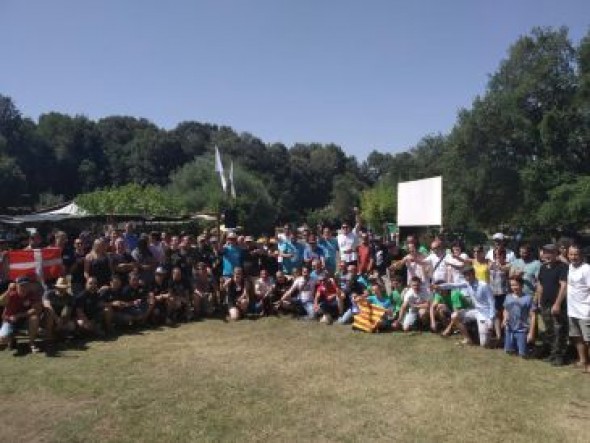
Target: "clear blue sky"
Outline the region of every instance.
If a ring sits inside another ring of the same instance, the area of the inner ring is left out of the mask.
[[[470,105],[474,97],[484,91],[488,75],[496,70],[511,43],[535,26],[568,26],[576,44],[590,26],[590,1],[586,0],[433,0],[427,1],[343,0],[0,0],[0,93],[11,97],[24,115],[35,118],[48,111],[87,115],[94,120],[111,114],[144,117],[169,130],[185,119],[222,124],[257,135],[265,142],[282,142],[289,146],[296,142],[334,142],[362,161],[373,148],[383,152],[396,152],[415,145],[425,134],[450,131],[459,109]]]

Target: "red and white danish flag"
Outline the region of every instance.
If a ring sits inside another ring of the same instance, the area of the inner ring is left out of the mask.
[[[61,253],[61,249],[56,247],[48,247],[46,248],[25,250],[13,250],[8,252],[9,274],[9,279],[15,281],[18,277],[25,276],[31,277],[34,276],[40,281],[57,278],[64,275],[64,268]]]

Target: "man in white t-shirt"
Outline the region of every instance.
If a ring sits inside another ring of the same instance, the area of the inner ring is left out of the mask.
[[[404,332],[410,331],[414,327],[428,324],[428,317],[431,298],[431,294],[426,289],[418,276],[413,276],[410,282],[410,287],[405,290],[402,294],[403,299],[403,303],[400,309],[399,320],[402,326]]]
[[[590,265],[583,262],[580,247],[576,245],[571,245],[568,250],[569,267],[567,281],[567,309],[569,320],[569,335],[575,344],[579,359],[578,365],[582,368],[584,373],[590,373],[589,345],[590,343]]]
[[[357,249],[359,244],[359,241],[356,230],[351,230],[349,224],[345,222],[342,225],[341,230],[337,237],[337,241],[339,249],[340,255],[340,260],[341,260],[347,263],[347,265],[352,264],[356,264],[358,259]]]
[[[446,261],[447,255],[442,243],[438,238],[431,243],[431,252],[426,258],[427,263],[428,261],[431,277],[431,282],[441,281],[448,282],[448,272]]]
[[[310,270],[306,267],[302,267],[302,275],[295,279],[290,289],[285,293],[281,299],[281,304],[284,309],[289,310],[295,308],[300,312],[306,312],[306,319],[314,319],[316,315],[314,308],[314,296],[317,282],[316,278],[310,276]],[[292,297],[296,294],[296,298]]]

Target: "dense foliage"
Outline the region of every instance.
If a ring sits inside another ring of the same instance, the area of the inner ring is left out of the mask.
[[[170,130],[161,129],[145,119],[114,115],[94,122],[86,117],[51,113],[42,115],[37,122],[23,116],[9,97],[0,95],[0,205],[4,208],[72,198],[80,194],[103,190],[97,196],[81,198],[92,211],[130,203],[130,210],[178,213],[201,210],[214,210],[226,204],[213,169],[213,147],[218,145],[228,169],[230,157],[235,163],[238,198],[235,202],[243,223],[261,230],[263,225],[309,216],[314,222],[332,221],[351,216],[351,208],[361,202],[367,219],[376,226],[395,219],[395,187],[397,182],[443,174],[445,222],[448,227],[494,227],[499,225],[588,224],[588,189],[590,170],[590,32],[576,47],[570,40],[566,29],[537,28],[516,42],[491,78],[484,94],[475,98],[470,109],[461,110],[450,134],[425,136],[413,149],[399,153],[372,152],[362,164],[334,144],[297,144],[289,148],[281,144],[266,144],[249,133],[237,133],[229,127],[187,121]],[[142,191],[153,204],[133,199],[117,198]]]

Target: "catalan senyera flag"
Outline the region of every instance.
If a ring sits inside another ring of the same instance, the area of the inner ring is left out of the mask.
[[[19,277],[23,276],[34,277],[40,281],[55,279],[64,275],[64,267],[61,254],[61,249],[56,247],[49,247],[40,249],[33,249],[13,250],[8,252],[8,276],[10,280],[15,280]]]
[[[360,313],[354,316],[353,328],[368,332],[375,332],[376,329],[379,322],[383,317],[387,311],[383,308],[369,303],[365,300],[360,300],[357,304],[360,310]]]

